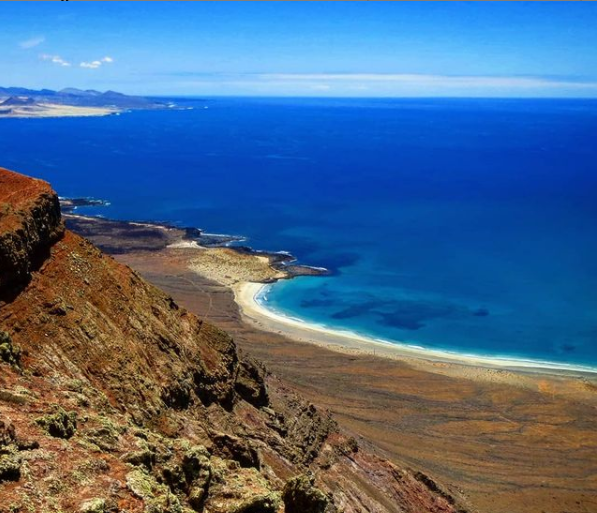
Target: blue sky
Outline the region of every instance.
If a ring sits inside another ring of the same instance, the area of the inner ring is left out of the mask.
[[[68,86],[142,94],[189,95],[345,96],[418,96],[597,97],[597,3],[588,2],[138,2],[0,2],[0,85],[59,89]]]

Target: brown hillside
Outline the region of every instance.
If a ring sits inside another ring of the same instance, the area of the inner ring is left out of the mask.
[[[342,434],[328,413],[319,411],[282,383],[268,376],[260,364],[242,358],[230,336],[177,306],[171,298],[85,240],[63,228],[56,195],[46,183],[0,169],[0,512],[133,512],[172,513],[196,511],[211,513],[407,512],[411,513],[464,511],[457,500],[424,474],[399,468],[360,449],[352,439]]]

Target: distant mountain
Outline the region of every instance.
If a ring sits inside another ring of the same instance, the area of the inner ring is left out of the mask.
[[[35,105],[36,101],[33,98],[25,96],[11,96],[6,100],[0,103],[0,106],[4,107],[5,106],[18,106]]]
[[[83,90],[75,88],[66,88],[59,91],[55,91],[46,89],[36,90],[18,87],[0,87],[0,101],[4,99],[4,104],[8,106],[13,105],[29,105],[43,103],[48,103],[82,107],[109,107],[119,109],[159,109],[169,107],[168,103],[138,96],[131,96],[113,91],[102,92],[94,90]],[[28,103],[5,103],[8,101],[25,101]]]
[[[87,97],[95,96],[99,96],[103,93],[93,90],[82,90],[75,88],[65,88],[61,90],[56,94],[63,95],[69,95]]]
[[[51,96],[56,94],[56,92],[51,90],[46,89],[38,90],[33,90],[25,88],[17,87],[12,87],[4,88],[0,87],[0,95],[5,96],[21,95],[32,96],[38,96],[36,95],[45,96]]]

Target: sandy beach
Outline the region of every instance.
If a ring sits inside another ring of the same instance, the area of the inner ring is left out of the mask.
[[[378,340],[350,332],[331,329],[277,313],[263,305],[258,298],[267,284],[251,282],[240,282],[232,285],[236,301],[245,320],[259,328],[282,334],[299,341],[317,344],[333,350],[344,351],[354,354],[371,354],[384,357],[411,361],[415,359],[458,364],[469,366],[542,373],[585,376],[597,374],[597,369],[555,363],[493,357],[485,357],[428,349]]]
[[[0,113],[0,118],[48,118],[71,117],[91,117],[112,115],[120,112],[120,109],[99,107],[82,107],[57,104],[40,104],[32,106],[19,106],[11,108],[8,113]]]

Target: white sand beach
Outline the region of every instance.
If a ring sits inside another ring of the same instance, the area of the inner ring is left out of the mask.
[[[57,104],[51,104],[47,103],[30,106],[17,106],[10,109],[8,113],[4,113],[0,114],[0,118],[48,118],[71,117],[91,117],[112,115],[120,112],[120,109],[99,107],[82,107]]]
[[[299,342],[315,344],[339,352],[357,355],[373,355],[407,362],[412,366],[428,368],[432,365],[436,371],[467,377],[511,381],[513,372],[517,374],[542,374],[584,377],[595,380],[597,368],[567,365],[563,363],[477,355],[430,349],[399,342],[377,339],[346,330],[335,329],[305,321],[301,319],[284,315],[267,307],[260,298],[266,288],[276,281],[291,278],[289,274],[273,267],[270,256],[241,253],[232,248],[200,248],[185,244],[184,248],[195,249],[189,257],[188,268],[200,275],[231,289],[244,321],[259,329],[286,336]]]
[[[452,364],[488,369],[520,371],[539,373],[570,375],[596,375],[597,369],[556,363],[494,357],[487,357],[427,349],[405,344],[386,342],[347,331],[336,330],[279,314],[263,305],[258,298],[267,284],[251,282],[239,282],[232,285],[236,300],[245,321],[259,328],[281,334],[302,342],[313,343],[333,350],[358,354],[369,354],[407,361],[413,365],[419,361]]]

